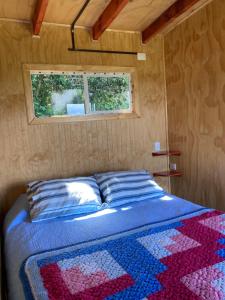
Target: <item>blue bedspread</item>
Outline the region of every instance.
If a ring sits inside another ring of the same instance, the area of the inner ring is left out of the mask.
[[[149,224],[152,228],[170,223],[172,219],[176,222],[176,218],[183,219],[203,213],[203,208],[200,206],[168,194],[163,197],[135,203],[129,205],[111,209],[106,209],[96,213],[78,217],[71,219],[50,221],[36,224],[30,223],[27,211],[26,197],[23,194],[16,202],[10,211],[5,221],[5,248],[9,295],[10,299],[24,299],[23,288],[19,276],[19,271],[24,261],[30,256],[40,252],[67,246],[96,239],[136,228],[145,225]]]

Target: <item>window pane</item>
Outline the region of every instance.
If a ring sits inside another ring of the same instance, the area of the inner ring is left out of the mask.
[[[84,92],[83,77],[82,75],[46,74],[31,74],[32,87],[34,106],[35,116],[40,118],[41,117],[46,117],[58,115],[85,115],[84,96]]]
[[[91,112],[105,111],[109,111],[128,110],[131,108],[130,79],[129,75],[118,76],[109,76],[107,73],[107,76],[88,76],[87,81],[88,79],[88,88],[89,94],[90,108]]]

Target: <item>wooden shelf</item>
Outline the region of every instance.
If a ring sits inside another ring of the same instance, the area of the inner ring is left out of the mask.
[[[182,172],[179,171],[170,170],[166,171],[154,172],[153,175],[155,177],[178,177],[183,175]]]
[[[154,152],[153,151],[152,156],[180,156],[181,154],[181,152],[177,150],[172,150],[170,151],[160,151]]]

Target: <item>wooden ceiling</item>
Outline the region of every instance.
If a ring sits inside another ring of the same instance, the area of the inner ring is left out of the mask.
[[[128,1],[122,0],[118,1],[112,0],[91,0],[84,12],[79,19],[76,25],[84,27],[92,28],[110,3],[114,1],[115,6],[119,3],[124,2],[122,9],[120,9],[119,13],[107,27],[109,29],[124,31],[138,31],[142,32],[158,19],[169,8],[181,2],[185,5],[189,5],[188,9],[197,3],[205,3],[210,1],[208,0],[126,0]],[[37,9],[38,3],[44,2],[47,8],[44,12],[43,19],[44,23],[50,23],[70,25],[81,8],[85,1],[86,0],[6,0],[8,1],[0,0],[0,19],[14,19],[24,21],[30,21],[34,20]]]
[[[172,4],[177,0],[134,0],[129,2],[110,26],[111,29],[130,31],[141,31],[153,21]],[[72,23],[76,15],[84,2],[84,0],[49,0],[49,2],[44,19],[45,22],[61,24],[66,24],[68,25]],[[10,0],[4,1],[0,1],[0,18],[16,19],[30,21],[33,16],[37,1],[38,0]],[[110,0],[92,0],[79,20],[77,25],[87,27],[92,27],[98,18],[99,16],[110,2]]]

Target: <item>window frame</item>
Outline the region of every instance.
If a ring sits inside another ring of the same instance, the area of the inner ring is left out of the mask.
[[[52,65],[40,64],[36,65],[32,64],[24,64],[23,66],[24,84],[26,101],[27,115],[29,124],[38,124],[59,123],[72,122],[89,121],[96,120],[119,119],[136,118],[140,117],[138,94],[138,87],[137,72],[135,67],[102,66],[87,65],[83,66],[69,65]],[[47,117],[39,118],[35,116],[34,108],[32,87],[31,76],[32,72],[58,72],[64,74],[73,72],[102,73],[130,73],[131,97],[131,110],[117,111],[112,112],[112,111],[93,112],[88,114],[82,115],[73,116],[63,115]]]

